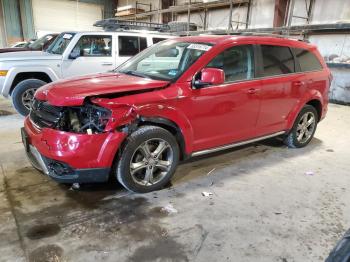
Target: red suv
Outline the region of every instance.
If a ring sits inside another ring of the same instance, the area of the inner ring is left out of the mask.
[[[152,46],[129,60],[112,72],[62,80],[44,86],[37,91],[30,115],[25,120],[22,136],[26,151],[33,165],[57,181],[64,183],[86,183],[107,181],[110,175],[115,175],[120,183],[129,190],[136,192],[148,192],[162,188],[171,178],[179,162],[184,159],[276,136],[282,136],[289,147],[297,148],[306,146],[313,137],[317,124],[326,115],[331,74],[315,46],[296,40],[263,36],[197,36],[167,40]]]

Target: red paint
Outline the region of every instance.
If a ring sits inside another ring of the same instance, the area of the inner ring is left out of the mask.
[[[212,68],[206,68],[202,70],[201,78],[201,82],[205,83],[209,83],[213,85],[220,85],[224,83],[225,81],[225,74],[223,70],[222,69]]]
[[[246,140],[280,131],[288,131],[292,126],[297,115],[302,107],[311,100],[318,100],[322,106],[321,120],[326,115],[328,100],[328,92],[330,84],[330,72],[320,55],[314,46],[298,41],[268,37],[213,36],[181,37],[177,41],[207,42],[215,45],[200,58],[174,83],[154,80],[114,73],[100,74],[59,81],[45,86],[36,93],[36,99],[47,100],[51,105],[64,106],[81,105],[87,99],[96,104],[108,108],[112,111],[112,117],[102,134],[93,135],[69,133],[50,129],[45,129],[38,131],[32,126],[29,119],[25,119],[25,127],[30,137],[32,144],[45,156],[65,162],[76,168],[111,167],[114,156],[127,134],[116,131],[117,127],[130,123],[139,116],[163,118],[175,123],[179,128],[185,141],[185,152],[189,154],[196,151],[215,147],[239,141]],[[218,54],[229,47],[242,44],[258,44],[265,43],[310,49],[319,59],[324,67],[323,71],[306,73],[301,72],[292,74],[223,84],[200,89],[193,89],[191,82],[195,74],[201,70]],[[112,98],[97,96],[109,94],[116,94],[127,91],[145,91],[153,89],[152,91]]]

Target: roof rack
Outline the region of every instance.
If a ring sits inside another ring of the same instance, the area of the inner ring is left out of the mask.
[[[110,19],[105,19],[97,21],[93,25],[97,27],[101,27],[106,31],[112,31],[133,30],[146,30],[151,31],[166,32],[170,31],[170,27],[166,24],[156,23],[146,22],[127,20],[120,20],[112,18],[108,18]]]
[[[305,37],[304,35],[299,35],[299,38],[296,37],[296,35],[291,36],[283,33],[260,32],[238,31],[218,29],[218,30],[195,31],[183,32],[179,32],[178,34],[179,36],[194,35],[201,35],[205,34],[214,35],[227,35],[248,36],[252,36],[271,37],[289,39],[293,39],[309,43],[309,42]]]

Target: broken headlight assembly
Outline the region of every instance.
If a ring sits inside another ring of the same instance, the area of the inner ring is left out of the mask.
[[[111,111],[105,108],[90,104],[85,104],[84,106],[78,107],[68,107],[63,111],[59,121],[58,120],[57,127],[59,130],[71,132],[80,133],[94,134],[103,132],[108,122],[111,117]]]
[[[50,128],[63,131],[85,134],[95,134],[104,132],[107,124],[111,118],[112,113],[109,109],[87,102],[81,106],[64,107],[60,106],[53,106],[44,101],[34,100],[34,102],[29,116],[32,123],[39,128]]]

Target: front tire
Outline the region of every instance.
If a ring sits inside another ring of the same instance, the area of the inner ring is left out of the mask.
[[[175,171],[179,161],[179,147],[175,138],[170,132],[163,128],[155,126],[142,126],[128,137],[125,147],[122,150],[121,155],[116,168],[116,175],[117,179],[124,187],[130,191],[138,193],[145,193],[161,189],[169,182]]]
[[[37,89],[47,83],[41,80],[35,79],[28,79],[20,82],[16,85],[12,93],[12,101],[13,105],[17,112],[23,116],[27,116],[29,114],[32,102],[34,98],[34,94]]]
[[[298,148],[305,147],[312,139],[316,130],[318,121],[318,114],[316,110],[313,106],[309,105],[305,105],[300,112],[296,119],[292,129],[289,133],[287,137],[285,138],[284,142],[288,147],[293,148]]]

